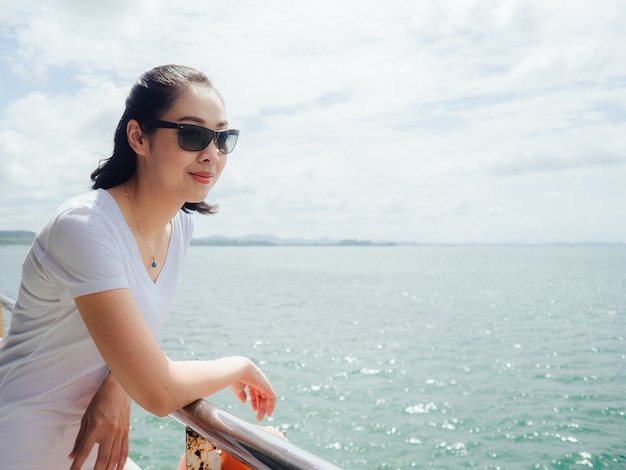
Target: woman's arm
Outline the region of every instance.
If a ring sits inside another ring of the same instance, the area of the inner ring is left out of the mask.
[[[75,301],[88,330],[110,370],[133,400],[148,411],[158,416],[164,416],[198,399],[230,386],[232,391],[244,403],[246,399],[246,387],[250,395],[251,404],[259,420],[273,412],[276,401],[276,395],[265,375],[246,357],[227,357],[209,361],[172,361],[165,355],[142,317],[129,289],[116,289],[77,297]]]

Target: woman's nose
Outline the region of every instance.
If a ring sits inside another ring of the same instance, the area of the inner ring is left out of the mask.
[[[223,154],[218,150],[216,142],[214,138],[209,145],[205,149],[200,152],[199,157],[202,161],[217,162],[221,158]]]

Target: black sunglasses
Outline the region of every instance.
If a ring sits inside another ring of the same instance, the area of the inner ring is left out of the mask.
[[[233,151],[237,142],[240,131],[236,129],[230,129],[215,131],[198,125],[188,124],[181,124],[159,120],[154,120],[147,123],[150,127],[174,129],[178,129],[178,144],[181,149],[189,151],[199,151],[203,150],[214,140],[220,152],[227,154]]]

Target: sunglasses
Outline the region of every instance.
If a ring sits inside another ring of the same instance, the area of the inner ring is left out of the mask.
[[[220,152],[226,154],[231,153],[234,149],[237,142],[240,131],[236,129],[230,129],[215,131],[201,126],[189,124],[181,124],[159,120],[155,120],[148,123],[149,126],[159,128],[178,129],[178,144],[181,149],[195,152],[204,150],[214,140],[217,147]]]

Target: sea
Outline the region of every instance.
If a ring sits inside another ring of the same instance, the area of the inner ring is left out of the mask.
[[[191,246],[172,311],[159,336],[163,349],[174,359],[207,359],[227,355],[247,355],[263,368],[280,397],[273,417],[263,422],[285,431],[290,442],[345,469],[555,469],[626,468],[626,245],[419,246],[297,246],[251,247]],[[173,469],[185,449],[185,430],[172,418],[156,418],[133,404],[130,456],[144,469]],[[28,246],[0,246],[0,292],[14,299],[18,289],[20,265]],[[253,413],[224,390],[207,399],[250,422],[255,422]]]

